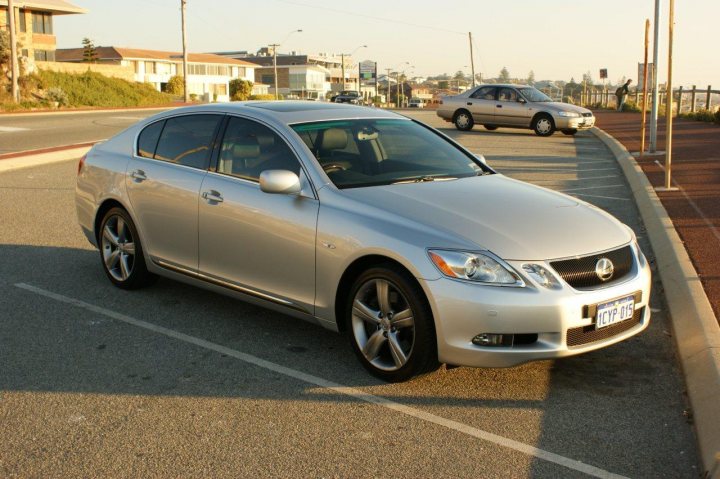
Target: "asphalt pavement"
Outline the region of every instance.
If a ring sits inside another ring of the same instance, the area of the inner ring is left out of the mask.
[[[111,286],[101,269],[99,255],[79,231],[74,212],[75,161],[0,173],[0,365],[0,477],[124,476],[301,477],[613,477],[698,477],[698,458],[661,289],[656,283],[652,297],[653,319],[648,329],[638,337],[603,350],[557,361],[542,361],[507,369],[445,369],[403,384],[384,384],[367,375],[351,353],[347,338],[295,319],[163,278],[147,289],[127,293]],[[457,132],[428,111],[411,115],[439,127],[475,152],[483,153],[494,168],[507,175],[570,194],[609,211],[635,230],[645,253],[654,261],[628,187],[610,151],[589,133],[541,138],[519,130]]]

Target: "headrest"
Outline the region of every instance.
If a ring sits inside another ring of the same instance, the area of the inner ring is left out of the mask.
[[[325,150],[344,149],[348,143],[348,137],[345,130],[337,128],[330,128],[323,131],[319,147],[320,150]]]
[[[252,159],[260,156],[260,147],[257,140],[252,137],[244,137],[234,142],[232,149],[232,156],[235,158]]]
[[[273,134],[267,133],[257,133],[255,136],[259,145],[262,150],[267,150],[271,148],[275,145],[275,138]]]

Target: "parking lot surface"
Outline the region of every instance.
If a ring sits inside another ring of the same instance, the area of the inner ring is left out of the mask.
[[[0,174],[0,402],[0,476],[89,476],[418,477],[698,477],[695,441],[659,285],[654,283],[652,323],[643,335],[606,349],[565,360],[537,362],[510,369],[444,369],[403,384],[384,384],[367,375],[352,355],[346,338],[292,318],[162,278],[148,289],[127,293],[111,286],[101,269],[99,255],[79,232],[74,211],[74,185],[77,163],[72,161]],[[636,231],[644,251],[653,259],[627,185],[610,152],[589,133],[538,138],[522,130],[456,132],[429,111],[412,115],[440,128],[475,152],[485,154],[491,166],[507,175],[570,194],[609,211]]]

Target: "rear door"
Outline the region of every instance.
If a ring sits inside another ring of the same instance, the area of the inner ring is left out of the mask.
[[[198,202],[200,187],[206,175],[214,140],[223,115],[213,114],[193,114],[174,117],[151,124],[140,133],[135,153],[128,166],[126,182],[129,196],[147,254],[156,262],[196,271],[198,264]]]
[[[496,87],[492,86],[485,86],[479,88],[468,97],[466,102],[466,106],[471,113],[475,122],[481,124],[494,124]]]
[[[497,101],[495,105],[495,120],[498,125],[519,126],[528,127],[530,120],[530,112],[527,102],[521,101],[521,97],[516,89],[509,87],[501,87],[498,92]]]

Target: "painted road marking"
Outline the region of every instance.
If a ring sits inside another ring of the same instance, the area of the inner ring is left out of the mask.
[[[586,187],[582,187],[559,190],[562,192],[566,192],[579,191],[588,190],[601,189],[619,187],[624,187],[624,185],[598,185],[600,186]]]
[[[184,342],[229,356],[250,364],[323,388],[398,412],[405,415],[431,423],[501,446],[599,478],[620,478],[624,477],[596,467],[517,441],[482,430],[457,421],[448,419],[378,396],[293,369],[208,341],[141,320],[70,297],[55,293],[24,283],[15,283],[16,287],[60,302],[68,304],[147,330]]]
[[[577,193],[573,193],[575,194],[571,194],[571,196],[577,196],[593,198],[606,199],[610,200],[625,201],[631,201],[631,200],[627,198],[623,198],[608,196],[604,196],[587,194]]]
[[[25,131],[29,128],[12,127],[0,126],[0,132],[12,132]]]

